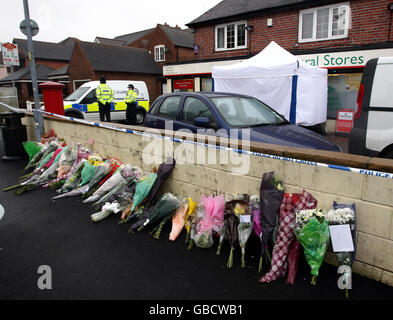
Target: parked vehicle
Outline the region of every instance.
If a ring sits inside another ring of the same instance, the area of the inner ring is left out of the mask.
[[[379,57],[381,58],[370,59],[367,63],[364,70],[357,98],[358,109],[354,117],[354,125],[349,137],[349,143],[348,147],[349,153],[370,156],[389,158],[393,159],[393,95],[391,90],[393,89],[393,57]]]
[[[296,147],[308,148],[341,152],[341,148],[324,137],[312,131],[290,123],[282,116],[265,104],[257,99],[246,95],[212,92],[178,92],[160,96],[153,104],[146,116],[144,122],[144,126],[155,128],[165,129],[165,122],[169,120],[173,121],[173,130],[188,129],[194,133],[199,129],[213,129],[215,134],[230,137],[230,129],[250,128],[250,140],[260,142]],[[238,139],[242,139],[242,130],[238,130]]]
[[[149,95],[146,83],[142,81],[122,80],[107,80],[107,85],[111,87],[114,92],[114,100],[111,107],[111,119],[114,121],[126,120],[126,110],[127,106],[124,100],[127,93],[129,84],[134,84],[134,90],[138,93],[137,104],[137,111],[136,115],[138,124],[142,124],[146,113],[149,109]],[[71,117],[84,119],[92,121],[99,121],[99,109],[96,94],[96,89],[100,83],[99,81],[90,81],[81,86],[64,100],[65,115]]]

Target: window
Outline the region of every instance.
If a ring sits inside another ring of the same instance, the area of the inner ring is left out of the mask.
[[[328,79],[328,94],[327,117],[329,119],[336,119],[337,111],[342,108],[349,109],[353,109],[356,114],[357,108],[357,96],[361,81],[362,73],[344,73],[342,74],[329,74]]]
[[[91,104],[97,102],[96,94],[95,90],[90,91],[85,97],[84,97],[80,103],[81,104]]]
[[[280,115],[259,100],[252,98],[246,98],[233,96],[233,97],[224,96],[222,97],[215,97],[211,99],[226,122],[233,127],[247,127],[251,126],[274,125],[281,124],[287,122]]]
[[[299,12],[299,42],[305,42],[326,40],[335,39],[346,38],[348,34],[350,11],[349,3],[342,3],[333,5],[303,10]]]
[[[158,112],[158,116],[159,115],[170,118],[175,119],[177,118],[178,109],[180,100],[180,96],[170,96],[163,101],[160,108]]]
[[[204,117],[208,118],[211,124],[215,123],[214,117],[212,113],[206,104],[202,101],[196,98],[188,97],[185,101],[183,109],[183,119],[184,121],[193,123],[195,118],[198,117]]]
[[[228,50],[235,49],[242,49],[247,47],[246,42],[247,35],[246,30],[246,22],[238,22],[230,24],[216,26],[215,31],[215,50],[218,51]]]
[[[154,58],[156,62],[166,61],[165,60],[165,47],[164,45],[154,46]]]

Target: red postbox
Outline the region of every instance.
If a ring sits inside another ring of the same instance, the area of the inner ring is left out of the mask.
[[[61,115],[64,115],[64,106],[62,92],[65,85],[60,83],[54,82],[46,82],[39,84],[39,88],[42,90],[43,96],[44,101],[45,111]]]

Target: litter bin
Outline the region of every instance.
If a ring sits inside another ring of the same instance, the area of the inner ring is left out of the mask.
[[[6,112],[4,113],[0,113],[0,121],[3,140],[5,153],[1,160],[18,160],[23,159],[28,157],[23,147],[22,142],[27,141],[27,133],[26,126],[21,124],[21,118],[25,116],[25,113],[11,112]]]

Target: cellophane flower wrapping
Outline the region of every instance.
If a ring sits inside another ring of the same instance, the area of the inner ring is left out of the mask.
[[[70,191],[76,187],[80,181],[81,173],[85,164],[87,160],[85,159],[80,159],[82,160],[78,162],[78,165],[74,173],[67,179],[63,185],[58,191],[60,193],[65,193]]]
[[[241,267],[244,268],[245,266],[245,255],[246,245],[249,238],[253,230],[253,225],[252,216],[249,208],[247,208],[248,210],[241,214],[239,214],[238,234],[239,242],[241,249],[242,256],[241,257]]]
[[[197,235],[198,231],[198,226],[200,222],[204,218],[205,214],[205,209],[202,203],[201,201],[201,204],[196,208],[195,213],[195,215],[194,213],[190,222],[191,225],[190,230],[190,236],[188,249],[190,250],[194,245],[195,243],[195,236]]]
[[[24,141],[26,142],[22,142],[22,144],[29,158],[28,162],[30,162],[33,157],[43,148],[43,144],[39,143],[41,142],[29,141]]]
[[[157,221],[174,212],[182,204],[182,200],[178,198],[173,194],[168,192],[162,195],[153,208],[149,213],[146,219],[142,219],[136,222],[130,229],[134,229],[138,226],[138,231],[141,231],[149,224],[155,223]]]
[[[202,195],[201,200],[202,207],[204,208],[204,214],[202,218],[196,226],[195,231],[193,234],[193,239],[196,246],[200,248],[209,248],[214,244],[213,235],[213,231],[219,234],[223,224],[224,208],[225,204],[225,200],[223,195],[214,197]]]
[[[46,156],[52,152],[54,152],[60,145],[57,141],[53,141],[47,144],[44,144],[43,148],[38,152],[35,155],[25,168],[24,171],[29,171],[27,170],[35,169],[41,160],[45,158]]]
[[[238,231],[239,217],[235,213],[235,209],[237,201],[233,200],[225,203],[224,219],[225,233],[225,239],[229,241],[230,247],[230,253],[227,264],[228,269],[233,267],[233,255],[236,245],[238,241]]]
[[[137,185],[136,185],[132,208],[131,207],[131,212],[134,212],[138,205],[140,205],[143,200],[145,200],[149,193],[153,185],[157,178],[157,174],[155,173],[151,173],[145,178],[143,178],[138,181]]]
[[[263,258],[264,253],[269,240],[271,239],[273,233],[283,196],[284,192],[281,184],[277,183],[277,180],[274,175],[274,172],[269,172],[263,174],[262,180],[260,188],[260,197],[261,227],[263,231],[262,233],[261,248],[261,253],[260,258]]]
[[[296,212],[296,223],[295,234],[298,240],[303,247],[306,259],[311,269],[312,280],[312,284],[316,284],[316,277],[317,277],[326,252],[328,243],[330,236],[328,223],[324,218],[325,214],[322,210],[301,210]]]
[[[97,222],[104,219],[109,216],[112,212],[116,213],[120,211],[119,209],[120,205],[120,204],[115,201],[115,202],[110,203],[110,202],[105,203],[102,208],[101,211],[91,215],[91,220],[95,222]]]
[[[102,184],[100,188],[94,192],[91,196],[83,201],[85,203],[94,202],[98,200],[105,194],[111,191],[117,185],[125,180],[121,174],[120,170],[119,170],[109,178],[107,180],[104,184]]]
[[[108,159],[110,169],[106,176],[99,182],[100,187],[101,186],[114,174],[123,163],[119,160],[115,158],[112,157]]]
[[[355,203],[349,204],[338,204],[335,200],[333,204],[333,209],[328,211],[325,218],[327,220],[329,225],[341,225],[348,224],[350,228],[354,248],[354,252],[335,252],[339,266],[339,267],[345,265],[352,269],[352,266],[355,259],[356,253],[356,208]],[[351,274],[345,273],[345,281],[350,281]],[[348,299],[348,290],[346,290],[346,295]]]
[[[93,204],[94,207],[98,207],[107,202],[111,202],[115,200],[119,200],[123,197],[128,197],[129,200],[131,198],[131,194],[129,195],[128,196],[131,186],[136,182],[136,178],[133,176],[129,176],[117,185],[110,191]],[[135,189],[132,189],[132,194],[134,193]],[[118,198],[120,194],[123,194],[119,199]],[[122,204],[123,203],[124,199],[121,200]]]
[[[185,218],[185,222],[184,226],[186,230],[186,241],[185,239],[186,244],[189,242],[190,238],[190,233],[192,225],[193,220],[195,216],[197,207],[197,203],[190,198],[188,198],[188,207],[187,212]]]
[[[288,272],[286,283],[294,285],[294,281],[295,281],[298,268],[298,263],[300,255],[303,250],[303,248],[295,236],[292,241],[290,245],[289,250],[287,261],[288,261],[287,274]],[[312,196],[307,190],[303,190],[301,194],[295,193],[291,194],[293,209],[295,213],[300,210],[307,209],[315,209],[318,203],[317,199]]]
[[[186,199],[186,200],[182,202],[182,204],[176,211],[172,217],[172,227],[171,231],[169,235],[169,240],[174,241],[175,241],[181,232],[185,224],[185,218],[188,210],[189,204],[189,199]]]
[[[287,267],[287,259],[290,247],[294,237],[294,230],[296,223],[296,215],[294,211],[294,200],[291,194],[284,193],[284,196],[280,208],[280,214],[279,219],[280,223],[277,235],[277,240],[274,246],[273,251],[270,271],[258,280],[263,283],[267,283],[275,280],[279,277],[284,277]]]
[[[81,173],[81,181],[79,185],[79,187],[84,185],[88,183],[92,178],[94,175],[97,168],[97,166],[92,164],[91,165],[91,161],[87,161],[89,162],[86,162],[84,167]]]

